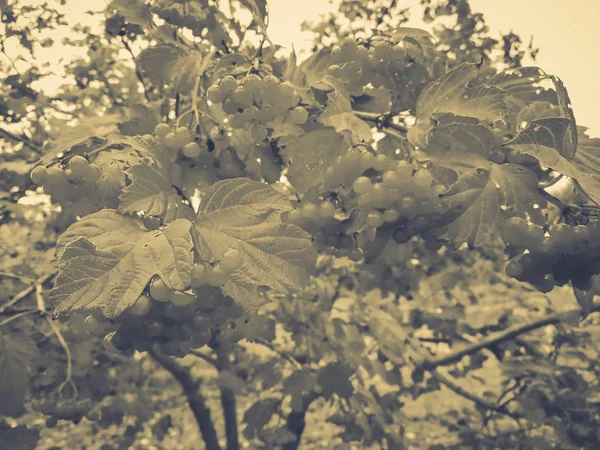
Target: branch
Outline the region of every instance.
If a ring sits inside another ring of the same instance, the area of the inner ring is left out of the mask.
[[[296,439],[292,442],[287,443],[282,446],[282,450],[297,450],[301,442],[302,435],[306,425],[306,413],[311,403],[317,399],[319,395],[311,391],[309,394],[302,398],[302,411],[293,411],[288,414],[286,422],[286,427],[290,432],[296,436]]]
[[[30,142],[30,140],[26,138],[18,136],[9,131],[2,128],[0,128],[0,135],[1,135],[14,141],[20,142],[33,151],[39,154],[43,153],[40,149]]]
[[[217,369],[218,369],[217,361],[209,356],[204,354],[201,352],[193,349],[189,352],[195,356],[200,358],[207,362]]]
[[[8,318],[1,322],[0,323],[0,328],[6,325],[12,321],[24,316],[32,314],[39,314],[39,310],[27,310],[14,315]]]
[[[227,450],[240,450],[238,425],[237,418],[237,411],[236,398],[233,391],[220,384],[220,398],[224,416],[225,426],[226,442]],[[226,370],[229,364],[228,356],[227,352],[220,348],[217,351],[218,358],[217,362],[219,371]]]
[[[251,342],[258,344],[259,344],[269,349],[273,352],[281,356],[288,361],[297,368],[301,368],[302,366],[300,363],[291,356],[285,353],[283,353],[275,349],[273,345],[261,339],[257,339]]]
[[[200,380],[194,380],[186,368],[182,366],[174,359],[150,349],[149,354],[174,377],[181,386],[187,399],[190,408],[194,414],[196,420],[207,449],[216,450],[221,450],[217,434],[211,416],[210,410],[206,405],[206,400],[200,391]]]
[[[443,375],[438,371],[432,370],[431,372],[432,376],[440,381],[440,382],[459,395],[473,402],[481,408],[485,409],[509,416],[517,420],[520,416],[520,415],[507,411],[505,405],[499,405],[488,401],[468,392],[458,385],[453,382],[450,378]]]
[[[46,282],[51,278],[55,276],[56,272],[52,272],[52,273],[44,275],[38,278],[33,284],[26,288],[22,291],[15,295],[11,300],[4,304],[0,310],[0,314],[8,310],[18,302],[25,298],[36,290],[36,285],[42,285]]]
[[[121,38],[126,50],[128,51],[132,58],[134,63],[136,76],[140,82],[144,90],[144,95],[147,101],[150,101],[147,89],[144,82],[142,73],[140,72],[136,63],[136,58],[129,44],[123,35]]]
[[[450,365],[459,361],[465,356],[473,354],[483,349],[492,347],[502,342],[513,339],[520,335],[548,325],[554,325],[558,324],[564,320],[565,312],[559,312],[538,320],[524,324],[517,325],[501,332],[495,333],[487,337],[478,343],[467,346],[448,355],[424,361],[419,366],[425,370],[432,370],[440,366]],[[600,305],[596,305],[591,312],[600,312]],[[577,313],[581,310],[577,308],[567,312]]]

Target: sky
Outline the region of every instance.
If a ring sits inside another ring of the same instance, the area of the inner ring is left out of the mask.
[[[510,0],[471,0],[472,11],[483,13],[493,37],[500,37],[500,32],[506,33],[512,30],[528,42],[530,36],[534,35],[534,44],[540,48],[536,64],[546,72],[562,79],[570,95],[577,123],[588,127],[592,136],[600,137],[600,119],[595,110],[600,103],[600,88],[597,82],[600,65],[600,51],[596,48],[600,38],[600,0]],[[275,43],[285,46],[291,51],[292,44],[297,52],[310,49],[311,33],[301,31],[301,23],[306,20],[318,20],[320,15],[336,9],[329,0],[268,0],[270,14],[269,35]],[[83,13],[88,10],[100,10],[105,6],[105,0],[69,0],[68,5],[72,5],[68,20],[91,20]],[[401,7],[411,7],[412,17],[407,25],[431,29],[421,21],[422,7],[419,0],[399,0]],[[66,54],[57,48],[54,53],[46,51],[41,58],[56,63]],[[48,86],[60,84],[60,77],[55,77],[54,82],[49,82]]]

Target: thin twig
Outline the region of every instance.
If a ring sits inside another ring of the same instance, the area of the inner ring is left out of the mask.
[[[28,282],[30,283],[34,281],[35,280],[31,278],[26,276],[15,274],[8,272],[0,271],[0,277],[4,277],[13,278],[20,280],[24,282]]]
[[[3,325],[4,326],[12,321],[25,316],[39,313],[39,311],[37,310],[27,310],[29,311],[24,311],[14,315],[8,318],[1,322],[0,323],[0,329]]]
[[[538,320],[524,324],[516,325],[508,329],[489,336],[477,343],[465,347],[450,354],[433,359],[426,360],[420,364],[421,369],[432,370],[440,366],[450,365],[459,361],[465,356],[473,354],[483,349],[492,347],[502,342],[516,338],[518,336],[545,326],[558,324],[564,320],[565,314],[571,313],[576,314],[580,312],[580,309],[575,309],[565,312],[559,312]],[[600,312],[600,305],[596,305],[591,312]]]
[[[217,362],[217,361],[209,356],[204,354],[202,352],[193,349],[189,351],[193,355],[202,359],[210,364],[214,367],[218,369]]]
[[[20,137],[7,130],[0,128],[0,135],[2,135],[12,140],[23,143],[24,145],[25,146],[37,153],[41,154],[42,153],[41,149],[40,149],[30,142],[28,138]]]
[[[281,352],[276,349],[275,349],[273,345],[263,340],[259,339],[253,341],[253,342],[261,345],[269,349],[273,352],[281,356],[287,360],[293,365],[297,368],[301,368],[302,366],[300,363],[291,356],[285,353]]]
[[[440,381],[440,382],[459,395],[473,402],[479,407],[512,417],[517,420],[520,416],[517,414],[511,413],[503,406],[498,405],[475,395],[467,391],[455,383],[450,378],[436,370],[431,371],[432,376]]]
[[[123,35],[122,37],[121,35],[121,40],[123,43],[126,50],[128,51],[132,58],[134,63],[136,76],[140,82],[142,86],[144,91],[144,95],[147,101],[150,101],[149,95],[146,87],[144,82],[142,73],[140,72],[136,63],[136,58],[129,44]]]
[[[72,356],[69,347],[60,330],[54,321],[49,317],[45,316],[46,320],[56,336],[59,342],[65,351],[67,358],[67,363],[66,376],[65,381],[57,388],[58,392],[62,391],[66,385],[70,385],[73,389],[75,398],[77,395],[77,389],[75,385],[72,380]]]
[[[1,313],[9,309],[17,303],[28,296],[35,291],[37,285],[39,284],[43,285],[45,283],[50,279],[56,275],[56,271],[51,273],[47,274],[40,277],[35,281],[35,283],[26,288],[22,291],[15,295],[11,300],[4,304],[0,310],[0,314]]]
[[[379,124],[384,128],[391,129],[395,130],[401,133],[405,133],[409,130],[403,126],[389,121],[389,113],[385,114],[381,114],[354,110],[354,113],[358,118]]]

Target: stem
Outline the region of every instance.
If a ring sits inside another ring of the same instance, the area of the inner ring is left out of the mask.
[[[483,349],[492,347],[502,342],[513,339],[520,335],[548,325],[556,325],[563,321],[565,314],[570,313],[578,314],[580,308],[569,311],[556,313],[538,320],[524,324],[514,326],[504,331],[493,334],[475,344],[467,346],[448,355],[425,361],[419,366],[426,370],[432,370],[440,366],[450,365],[459,361],[465,356],[473,354]],[[600,305],[595,305],[591,312],[600,312]]]
[[[292,411],[287,417],[286,426],[289,431],[296,436],[296,439],[292,442],[287,443],[282,446],[282,450],[297,450],[300,446],[302,435],[306,425],[306,413],[311,403],[319,397],[319,395],[313,392],[311,392],[302,399],[302,411]]]
[[[139,70],[135,60],[136,60],[136,58],[128,42],[127,41],[124,36],[120,36],[126,50],[128,51],[132,58],[135,66],[135,70],[136,76],[140,82],[144,90],[144,95],[147,101],[150,101],[149,97],[148,92],[145,85],[142,74]]]
[[[58,388],[59,393],[65,386],[69,384],[72,386],[74,393],[74,397],[78,396],[77,395],[77,389],[75,385],[72,381],[72,356],[68,345],[58,327],[54,321],[47,316],[46,315],[46,320],[56,336],[64,350],[67,356],[67,360],[66,379]]]
[[[401,133],[405,133],[409,130],[407,128],[401,125],[393,123],[389,121],[389,113],[385,114],[382,114],[353,110],[353,112],[358,118],[379,124],[386,128],[395,130]]]
[[[225,426],[225,431],[227,443],[227,450],[240,450],[238,425],[237,418],[237,411],[236,398],[233,391],[221,385],[220,386],[220,398],[224,416]],[[218,371],[226,370],[229,365],[228,354],[223,349],[219,348],[217,349],[218,361]]]
[[[201,352],[197,350],[192,349],[189,353],[202,359],[210,364],[214,367],[218,369],[218,365],[217,361],[210,357],[211,356],[206,355]]]
[[[29,311],[24,311],[14,315],[8,318],[1,322],[0,323],[0,327],[4,326],[12,321],[24,316],[32,314],[39,313],[39,311],[37,310],[27,310]]]
[[[15,141],[23,143],[24,145],[33,151],[40,154],[42,153],[42,151],[27,139],[16,135],[9,131],[2,128],[0,128],[0,135],[1,135]]]
[[[293,365],[297,368],[301,368],[302,366],[300,363],[291,356],[285,353],[283,353],[274,348],[272,344],[265,341],[261,339],[256,339],[253,343],[259,344],[267,348],[273,352],[284,358]]]
[[[440,381],[440,382],[459,395],[473,402],[479,407],[502,414],[510,416],[516,419],[520,416],[512,413],[509,413],[504,405],[499,405],[488,401],[468,392],[456,384],[448,377],[435,370],[431,371],[432,376]]]
[[[174,359],[150,349],[149,354],[174,377],[181,386],[186,397],[190,408],[194,414],[196,420],[207,449],[214,450],[221,450],[217,434],[211,416],[210,410],[206,405],[206,400],[200,391],[200,380],[194,380],[187,369],[182,366]]]
[[[57,273],[53,272],[52,273],[44,275],[35,280],[35,283],[25,289],[14,296],[11,300],[4,304],[0,310],[0,314],[8,310],[18,302],[26,297],[35,291],[36,287],[38,284],[42,285]]]

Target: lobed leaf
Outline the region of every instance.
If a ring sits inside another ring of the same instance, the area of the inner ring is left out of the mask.
[[[232,297],[239,305],[248,310],[255,311],[264,301],[260,287],[265,286],[271,289],[288,294],[305,287],[308,282],[316,260],[316,252],[312,249],[310,236],[295,225],[281,224],[280,213],[291,210],[291,206],[286,197],[265,184],[241,178],[220,181],[212,186],[201,202],[193,229],[196,248],[202,259],[209,260],[218,258],[227,248],[236,248],[241,252],[243,260],[242,268],[232,274],[229,281],[223,286],[223,293]]]
[[[158,275],[170,289],[183,290],[189,287],[193,256],[192,251],[193,245],[190,232],[191,224],[187,219],[178,219],[160,230],[146,231],[140,228],[136,220],[123,216],[112,210],[103,210],[86,217],[72,225],[59,239],[55,264],[60,270],[55,286],[47,296],[55,308],[55,314],[68,313],[78,310],[99,308],[107,318],[115,318],[135,302],[153,276]]]

